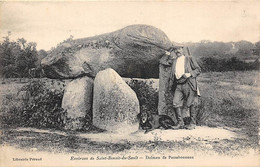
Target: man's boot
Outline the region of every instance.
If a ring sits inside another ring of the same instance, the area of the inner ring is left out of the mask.
[[[173,126],[174,131],[175,130],[179,129],[183,129],[184,127],[184,123],[181,112],[181,108],[175,108],[175,114],[177,121],[177,125],[175,126]]]
[[[190,108],[190,115],[191,121],[189,125],[185,126],[186,129],[190,130],[195,129],[196,125],[196,113],[197,115],[196,110],[196,108],[193,104]]]

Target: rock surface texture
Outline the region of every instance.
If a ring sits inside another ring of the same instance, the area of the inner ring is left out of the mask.
[[[99,71],[111,68],[115,70],[120,76],[127,77],[150,78],[159,78],[159,60],[165,52],[165,50],[169,50],[173,44],[168,38],[164,32],[154,27],[146,25],[132,25],[117,31],[97,36],[73,40],[68,40],[60,44],[47,55],[41,62],[41,63],[48,78],[58,78],[62,79],[69,78],[77,78],[81,76],[89,76],[94,77]]]
[[[69,120],[67,121],[65,129],[75,130],[79,130],[83,128],[86,123],[91,123],[92,115],[92,108],[93,88],[93,79],[87,77],[83,77],[83,78],[76,79],[72,81],[66,86],[64,94],[62,101],[62,108],[67,110],[67,116]]]
[[[163,114],[170,115],[172,114],[174,110],[172,102],[173,98],[173,92],[169,90],[169,80],[172,68],[172,60],[169,60],[167,56],[163,56],[160,61],[159,71],[159,95],[158,108],[159,114]],[[174,115],[173,117],[175,117]]]
[[[139,111],[139,103],[137,97],[135,93],[125,82],[113,69],[109,68],[98,73],[94,81],[94,87],[93,110],[93,125],[105,130],[117,132],[122,130],[126,132],[139,129],[137,128],[139,127],[134,125],[138,122],[136,118]]]

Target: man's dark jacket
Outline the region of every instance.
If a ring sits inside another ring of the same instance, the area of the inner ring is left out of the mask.
[[[197,91],[198,91],[197,81],[196,77],[200,74],[201,70],[201,69],[196,60],[191,56],[185,56],[185,60],[184,64],[185,68],[185,73],[190,73],[191,75],[192,76],[187,79],[188,84],[191,86],[192,90]],[[169,88],[175,87],[176,82],[175,71],[176,68],[177,56],[174,60],[173,58],[171,73],[169,80]]]

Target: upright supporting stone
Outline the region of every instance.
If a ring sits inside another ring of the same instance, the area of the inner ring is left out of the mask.
[[[109,68],[98,73],[94,81],[94,87],[93,110],[93,125],[102,129],[114,132],[127,133],[138,130],[137,116],[140,110],[139,102],[137,98],[136,94],[125,82],[113,69]]]
[[[158,110],[159,114],[165,114],[170,116],[174,119],[175,119],[174,115],[172,102],[173,98],[173,91],[172,93],[169,89],[169,80],[171,72],[172,64],[172,60],[168,59],[168,56],[164,55],[160,60],[159,73],[159,95]]]
[[[92,79],[88,77],[84,77],[82,78],[76,79],[72,81],[66,86],[64,94],[62,101],[62,108],[66,110],[67,110],[67,116],[69,120],[66,123],[65,129],[74,130],[79,130],[83,128],[85,124],[91,124],[92,110],[93,86],[93,79]]]

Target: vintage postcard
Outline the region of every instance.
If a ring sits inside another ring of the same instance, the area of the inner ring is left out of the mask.
[[[0,159],[0,166],[12,167],[17,166],[45,167],[56,166],[62,167],[73,166],[259,166],[259,94],[260,40],[260,1],[256,0],[247,1],[241,0],[224,1],[216,0],[199,1],[195,0],[185,1],[173,0],[132,1],[0,1]]]

